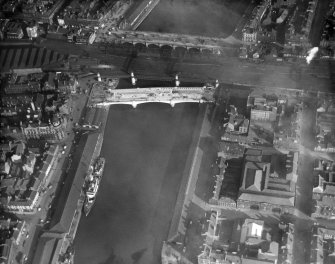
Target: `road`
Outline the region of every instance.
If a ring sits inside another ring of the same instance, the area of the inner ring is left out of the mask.
[[[330,91],[331,87],[335,87],[335,61],[328,61],[322,60],[314,61],[308,66],[304,61],[296,62],[280,62],[268,64],[256,64],[243,61],[233,57],[222,57],[211,55],[186,53],[182,58],[174,58],[157,54],[155,56],[150,52],[139,53],[132,51],[129,56],[129,47],[124,46],[124,50],[121,55],[111,54],[107,54],[93,45],[77,45],[57,40],[51,40],[49,39],[37,44],[38,46],[53,49],[60,53],[94,57],[99,59],[101,63],[114,66],[114,72],[121,72],[134,71],[138,78],[147,79],[165,79],[173,77],[175,73],[179,72],[181,81],[188,81],[192,80],[205,82],[217,79],[222,83],[237,83],[249,86],[277,87],[282,88]]]
[[[71,118],[74,120],[70,121],[67,131],[69,135],[63,143],[67,147],[64,154],[59,153],[54,165],[51,169],[50,173],[52,173],[49,187],[41,197],[39,206],[41,209],[32,215],[23,215],[21,218],[27,221],[30,227],[29,233],[30,235],[25,239],[23,251],[28,258],[27,263],[32,263],[39,236],[41,232],[49,222],[50,214],[54,200],[55,194],[58,186],[66,170],[70,153],[74,138],[74,134],[72,130],[73,124],[79,122],[82,112],[82,110],[86,104],[87,96],[83,94],[70,95],[69,106],[72,107]],[[83,89],[87,89],[87,82],[90,78],[83,78],[80,82],[80,84]]]

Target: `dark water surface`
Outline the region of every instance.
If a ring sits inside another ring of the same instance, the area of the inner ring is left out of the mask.
[[[161,0],[158,4],[137,29],[141,31],[147,31],[196,35],[202,35],[212,37],[225,37],[230,35],[233,31],[251,0]]]
[[[133,110],[130,106],[112,106],[110,110],[106,128],[102,154],[107,160],[103,177],[95,205],[88,217],[83,216],[80,223],[75,241],[75,263],[86,264],[110,264],[119,263],[155,264],[160,263],[160,253],[162,241],[166,239],[175,204],[191,141],[195,126],[200,106],[196,104],[180,104],[172,108],[168,105],[162,104],[144,104]]]

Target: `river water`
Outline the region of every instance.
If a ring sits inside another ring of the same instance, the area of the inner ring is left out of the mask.
[[[159,264],[162,241],[167,239],[167,235],[193,134],[199,128],[195,126],[200,110],[198,104],[181,104],[173,107],[163,104],[145,104],[133,109],[129,106],[115,106],[111,107],[106,128],[102,154],[107,160],[104,174],[95,205],[88,217],[83,216],[80,222],[75,241],[75,264]],[[204,1],[188,0],[169,1],[165,0],[160,2],[139,28],[141,30],[204,35],[213,36],[226,36],[231,33],[240,17],[239,12],[245,8],[248,0],[221,1],[211,0]],[[156,82],[154,86],[160,84]]]
[[[147,31],[196,35],[203,35],[211,37],[226,37],[231,35],[244,12],[244,11],[251,1],[252,0],[161,0],[153,10],[137,29],[140,31]]]
[[[195,104],[178,104],[173,109],[170,105],[162,104],[145,104],[133,109],[129,106],[112,106],[109,113],[102,150],[102,154],[107,160],[102,182],[98,193],[96,202],[89,216],[82,216],[75,241],[75,264],[85,264],[155,264],[160,263],[160,254],[162,241],[166,239],[189,149],[195,128],[196,121],[202,106]]]

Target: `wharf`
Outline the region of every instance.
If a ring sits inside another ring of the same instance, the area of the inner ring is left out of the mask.
[[[38,243],[33,250],[32,263],[46,263],[47,259],[59,259],[60,263],[73,263],[73,243],[82,213],[82,208],[84,203],[85,195],[82,189],[85,179],[89,167],[100,154],[100,152],[103,140],[104,130],[108,115],[108,108],[100,109],[96,109],[102,113],[99,116],[102,125],[100,131],[93,133],[83,133],[74,152],[70,168],[66,173],[67,177],[65,178],[53,207],[50,224],[48,224],[47,229],[41,232]],[[50,253],[50,247],[57,245],[57,249]],[[44,243],[51,238],[54,244]]]
[[[69,246],[71,246],[74,240],[80,220],[84,203],[85,197],[83,190],[81,190],[80,196],[78,200],[77,207],[74,214],[69,231],[65,237],[59,255],[65,254]],[[93,135],[88,135],[88,138],[86,144],[95,145],[94,150],[89,163],[88,170],[90,170],[93,164],[97,157],[99,157],[101,149],[103,142],[105,125],[106,125],[109,109],[108,107],[104,108],[100,108],[96,111],[104,111],[101,115],[101,130],[96,138],[96,133],[91,134]]]

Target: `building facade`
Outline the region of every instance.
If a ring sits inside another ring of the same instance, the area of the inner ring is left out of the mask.
[[[26,138],[27,139],[44,139],[54,141],[59,141],[64,139],[66,135],[67,119],[63,116],[60,121],[56,123],[55,122],[51,124],[43,124],[37,125],[33,124],[29,124],[25,127],[22,127],[22,132]]]

